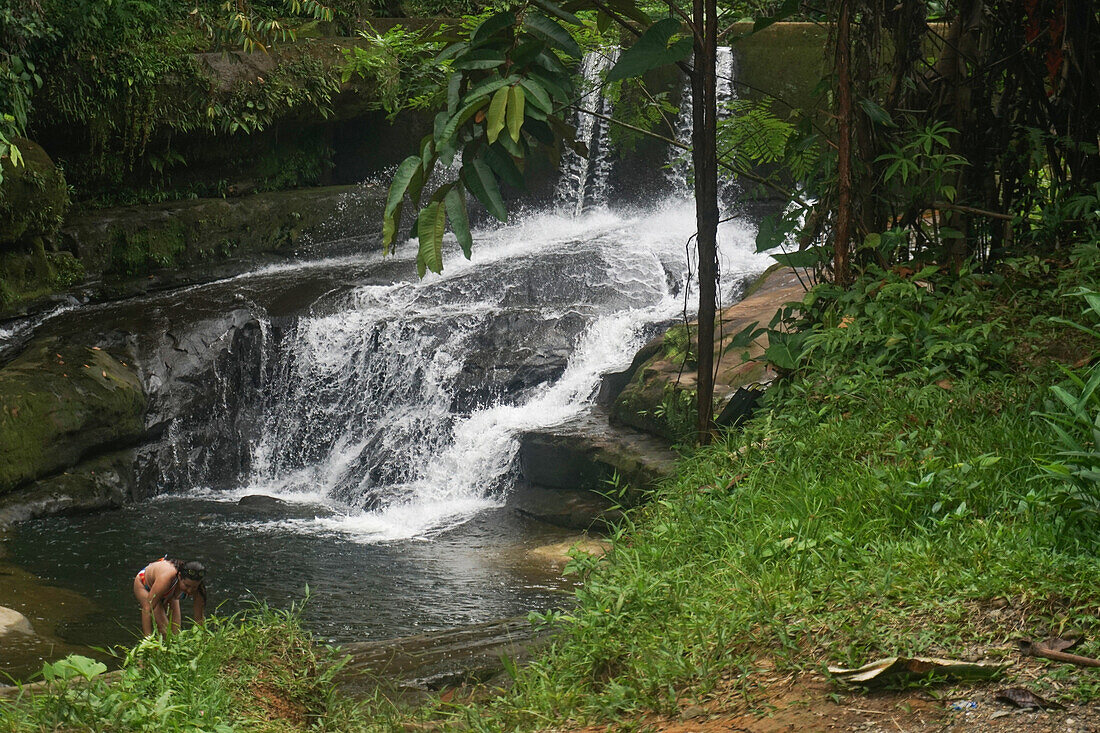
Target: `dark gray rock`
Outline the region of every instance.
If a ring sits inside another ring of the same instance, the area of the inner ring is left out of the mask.
[[[623,511],[615,501],[592,491],[580,491],[565,489],[551,489],[528,485],[516,487],[508,496],[507,505],[522,515],[553,525],[577,530],[605,529],[621,519]]]
[[[247,508],[268,510],[275,509],[280,509],[286,506],[287,502],[276,497],[259,494],[252,494],[242,497],[238,502],[238,506]]]
[[[519,454],[520,470],[526,480],[535,485],[548,488],[605,493],[621,490],[623,501],[633,502],[663,479],[675,473],[676,455],[661,439],[627,428],[610,426],[606,412],[597,409],[575,420],[561,425],[526,433],[522,436]]]
[[[64,472],[36,482],[25,489],[0,496],[0,529],[13,523],[48,516],[84,513],[120,507],[129,500],[134,487],[134,451],[124,450],[81,463]]]

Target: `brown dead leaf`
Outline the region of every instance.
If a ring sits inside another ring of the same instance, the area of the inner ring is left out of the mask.
[[[948,379],[942,379],[938,381],[937,380],[936,385],[947,391],[951,391],[953,388],[953,383]]]
[[[996,693],[995,700],[1020,708],[1032,710],[1037,709],[1064,709],[1063,705],[1048,701],[1025,688],[1017,687],[1004,689]]]

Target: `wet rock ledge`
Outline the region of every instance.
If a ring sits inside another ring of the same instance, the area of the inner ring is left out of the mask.
[[[643,346],[626,372],[607,376],[599,400],[611,408],[596,407],[581,417],[553,427],[528,432],[522,436],[519,456],[520,470],[526,482],[515,491],[509,502],[520,513],[564,527],[587,529],[616,521],[620,507],[639,503],[648,491],[676,471],[676,455],[670,445],[681,438],[670,418],[671,406],[680,405],[684,419],[693,420],[696,375],[670,345],[674,329]],[[732,426],[751,413],[764,390],[777,374],[764,362],[755,360],[767,347],[766,335],[746,349],[725,353],[733,336],[754,321],[765,326],[786,303],[801,300],[805,291],[797,273],[790,269],[776,267],[763,274],[738,303],[722,311],[719,343],[715,352],[722,355],[715,390],[719,426]]]

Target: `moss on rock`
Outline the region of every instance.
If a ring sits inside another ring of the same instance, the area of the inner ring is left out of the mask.
[[[135,443],[144,433],[145,396],[135,370],[107,352],[94,347],[63,345],[51,340],[33,342],[20,356],[0,370],[0,494],[71,467],[82,460],[107,451]]]
[[[662,437],[674,443],[688,439],[695,427],[697,381],[694,367],[684,367],[685,355],[697,354],[696,326],[691,324],[692,342],[687,344],[682,325],[675,327],[647,347],[647,358],[636,361],[631,378],[610,407],[610,416],[613,423],[632,427]],[[733,337],[751,323],[768,324],[777,310],[789,302],[801,299],[804,290],[791,268],[768,270],[748,291],[752,294],[721,312],[721,326],[715,349],[716,362],[719,366],[716,374],[714,396],[719,408],[741,388],[769,383],[775,375],[768,364],[760,358],[767,346],[767,336],[762,336],[745,349],[730,349]]]
[[[14,142],[22,156],[22,165],[15,166],[8,157],[0,158],[4,178],[0,186],[0,252],[32,245],[36,239],[52,237],[59,229],[69,206],[69,194],[64,175],[41,146],[24,138],[16,138]]]

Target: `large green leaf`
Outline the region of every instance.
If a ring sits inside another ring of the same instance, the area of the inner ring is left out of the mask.
[[[437,145],[441,150],[452,141],[459,127],[467,121],[488,104],[489,100],[487,96],[479,96],[465,103],[455,115],[451,117],[436,138]]]
[[[688,57],[693,50],[693,41],[689,36],[672,42],[673,37],[682,30],[682,22],[673,18],[666,18],[650,26],[636,43],[625,51],[607,76],[607,81],[616,81],[641,75],[652,69],[680,61]]]
[[[648,27],[653,21],[636,0],[608,0],[607,5],[618,14],[635,21],[642,27]]]
[[[447,105],[446,112],[448,116],[453,115],[458,108],[460,101],[460,92],[463,79],[463,74],[452,74],[448,82],[447,99]],[[437,114],[437,124],[439,115]]]
[[[396,231],[400,224],[401,214],[403,206],[400,202],[395,208],[391,215],[383,217],[383,251],[385,255],[392,251],[392,245]]]
[[[487,138],[490,144],[494,143],[505,125],[505,119],[510,92],[510,87],[502,87],[496,91],[490,104],[486,119],[487,124],[486,128]]]
[[[513,141],[518,143],[520,139],[521,129],[523,124],[526,98],[524,88],[520,85],[516,85],[510,88],[510,96],[507,113],[507,124],[510,136]]]
[[[516,24],[516,19],[515,14],[511,11],[503,11],[488,18],[480,24],[474,32],[471,40],[471,44],[476,45],[480,44],[488,40],[500,31]]]
[[[482,70],[495,68],[505,63],[505,57],[502,51],[491,49],[477,49],[464,54],[456,59],[452,64],[452,69],[469,70]]]
[[[418,221],[418,231],[419,247],[417,257],[417,269],[419,277],[423,278],[425,274],[425,268],[439,274],[443,270],[442,254],[442,242],[446,227],[446,209],[439,202],[433,201],[421,211]]]
[[[483,157],[490,167],[502,181],[516,188],[524,188],[526,183],[521,173],[508,153],[499,145],[493,145],[486,150]]]
[[[579,26],[583,24],[574,14],[566,10],[550,0],[532,0],[536,5],[552,15],[554,15],[570,24]]]
[[[828,260],[831,255],[829,249],[823,246],[813,246],[805,249],[783,254],[771,254],[772,258],[784,265],[796,268],[813,267]]]
[[[472,249],[472,237],[470,231],[468,216],[465,199],[465,190],[460,182],[450,189],[443,200],[454,233],[466,258],[470,260]]]
[[[548,113],[553,112],[553,106],[550,98],[545,90],[541,87],[537,81],[528,78],[521,80],[520,85],[527,94],[532,103],[532,106],[537,107]]]
[[[383,251],[389,253],[395,234],[400,224],[402,202],[411,182],[422,174],[420,156],[408,156],[399,166],[393,177],[388,193],[383,220]]]
[[[516,71],[524,68],[531,64],[538,55],[544,50],[546,46],[545,42],[539,39],[535,39],[526,41],[520,44],[509,54],[509,58],[512,62],[511,70]]]
[[[511,75],[505,78],[493,77],[482,82],[470,89],[464,97],[468,100],[473,100],[477,98],[487,97],[503,86],[507,86],[519,82],[520,78],[515,75]]]
[[[463,179],[467,188],[487,209],[491,215],[503,222],[507,222],[507,211],[504,205],[495,176],[487,163],[479,159],[475,159],[463,166]]]
[[[422,160],[419,156],[414,155],[406,158],[399,166],[393,177],[389,190],[384,215],[388,218],[401,202],[413,177],[420,168]]]
[[[524,24],[530,33],[565,53],[572,58],[580,58],[582,53],[578,45],[569,32],[554,20],[544,15],[528,12],[524,17]]]
[[[780,369],[789,370],[796,370],[802,354],[803,344],[807,334],[801,332],[789,333],[773,332],[769,333],[769,344],[764,354],[765,359]]]

